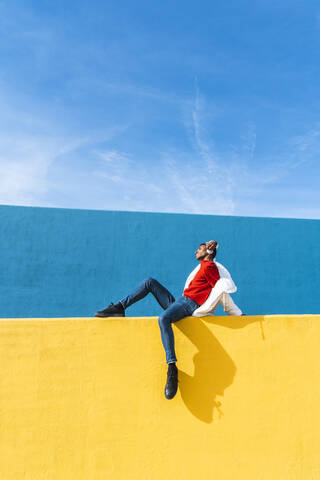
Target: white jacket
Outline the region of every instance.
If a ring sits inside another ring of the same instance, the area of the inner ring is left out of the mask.
[[[212,289],[206,301],[201,305],[193,312],[193,316],[201,317],[207,315],[213,315],[221,298],[222,294],[228,294],[236,292],[237,288],[233,281],[229,272],[223,265],[219,263],[214,260],[219,272],[220,278]],[[190,283],[193,279],[200,268],[200,263],[190,274],[187,279],[185,285],[184,290],[188,287]]]

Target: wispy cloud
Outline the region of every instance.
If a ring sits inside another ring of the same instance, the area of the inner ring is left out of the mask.
[[[233,189],[235,184],[233,171],[228,161],[217,153],[212,134],[208,135],[207,120],[208,114],[205,97],[200,92],[197,85],[193,101],[185,104],[184,124],[192,147],[192,151],[186,149],[184,152],[170,152],[165,154],[166,167],[169,178],[174,185],[181,201],[187,212],[211,214],[233,214],[235,210],[234,195]]]
[[[116,207],[131,210],[177,212],[205,214],[229,214],[233,206],[225,194],[227,185],[218,186],[214,177],[207,174],[207,167],[203,168],[201,159],[197,161],[191,153],[174,150],[161,153],[155,161],[148,163],[143,159],[138,160],[125,152],[111,150],[96,152],[96,154],[101,160],[99,168],[94,171],[94,175],[102,181],[108,181],[106,188],[114,193],[116,200]]]
[[[70,206],[60,204],[58,198],[54,198],[54,191],[58,192],[67,191],[72,183],[72,178],[77,175],[76,171],[79,167],[79,159],[83,158],[87,150],[102,142],[107,142],[126,129],[125,125],[120,126],[114,125],[92,132],[88,131],[81,135],[80,132],[72,133],[57,119],[50,118],[45,109],[38,105],[33,105],[33,110],[28,107],[22,105],[18,107],[10,103],[8,98],[0,97],[2,108],[0,112],[0,203],[4,204],[21,205],[55,206],[55,202],[59,206]],[[60,175],[53,180],[52,175],[55,171],[55,164],[62,164]],[[63,173],[68,170],[63,166],[72,163],[70,177]]]
[[[196,93],[192,113],[193,131],[196,149],[197,152],[202,160],[203,160],[206,167],[209,175],[220,175],[220,168],[219,161],[216,155],[213,150],[213,146],[208,144],[204,137],[206,135],[206,131],[202,120],[204,108],[204,98],[200,94],[199,89],[200,88],[196,87]]]
[[[256,142],[257,138],[255,126],[252,122],[248,126],[248,130],[246,134],[240,136],[240,140],[244,143],[242,143],[243,150],[247,156],[251,159],[253,159],[256,147]]]
[[[159,171],[161,171],[161,167],[158,163],[149,165],[143,160],[135,158],[129,153],[116,150],[96,150],[93,152],[99,160],[97,167],[93,172],[101,188],[109,192],[104,205],[108,204],[108,208],[131,210],[139,210],[143,211],[156,210],[155,206],[165,198],[167,191],[163,186],[164,178],[159,176]]]
[[[197,192],[196,189],[199,182],[199,175],[195,177],[192,167],[190,170],[190,165],[185,161],[183,165],[177,165],[177,164],[173,157],[168,156],[165,162],[167,176],[168,176],[168,193],[171,197],[172,212],[176,208],[180,206],[185,212],[196,213],[204,213],[205,206],[201,205],[200,194],[201,190]]]
[[[266,154],[257,154],[256,147],[258,141],[255,125],[251,122],[246,127],[246,132],[239,137],[238,144],[229,149],[225,148],[223,152],[217,152],[214,141],[214,129],[211,123],[209,135],[208,118],[212,117],[212,112],[207,112],[206,99],[200,92],[197,85],[190,116],[193,122],[185,119],[185,123],[195,152],[195,157],[192,161],[193,169],[193,178],[201,179],[200,194],[191,190],[195,180],[185,186],[182,177],[178,176],[173,165],[171,163],[172,177],[186,202],[195,213],[230,214],[244,215],[248,214],[259,216],[260,206],[263,211],[263,215],[267,215],[269,201],[269,215],[290,216],[303,216],[303,211],[309,218],[313,211],[316,216],[319,209],[313,208],[305,208],[295,209],[290,201],[285,205],[282,198],[281,210],[277,204],[277,193],[282,194],[282,184],[289,183],[291,176],[295,177],[299,168],[303,165],[309,165],[313,163],[320,153],[320,126],[318,125],[297,136],[290,137],[278,147],[278,154],[273,156]],[[299,186],[295,186],[297,195],[299,191]],[[185,171],[189,171],[186,163]],[[248,209],[248,201],[252,203]],[[224,115],[220,110],[219,114]]]
[[[293,136],[288,138],[279,149],[279,153],[277,153],[272,157],[265,157],[263,162],[257,162],[258,167],[251,167],[251,175],[256,184],[261,186],[273,184],[284,181],[292,175],[296,175],[296,172],[303,166],[307,167],[318,161],[320,150],[320,125],[316,123],[316,126],[299,135]],[[299,182],[296,186],[298,192],[299,186]]]
[[[20,133],[9,137],[0,137],[0,203],[7,204],[33,205],[45,203],[45,198],[50,188],[50,180],[48,176],[49,169],[55,160],[61,155],[67,154],[80,146],[83,140],[67,141],[63,139],[46,136],[26,135]]]
[[[231,215],[260,215],[255,202],[260,201],[260,210],[264,215],[285,216],[318,216],[318,209],[301,207],[294,210],[291,205],[273,208],[271,200],[269,206],[265,205],[263,211],[261,206],[267,192],[288,176],[302,162],[311,161],[320,151],[320,129],[316,126],[302,135],[288,139],[286,151],[274,159],[270,159],[263,165],[255,163],[257,137],[253,123],[247,126],[247,132],[239,140],[239,151],[217,153],[213,139],[209,134],[206,122],[207,116],[205,99],[198,90],[190,110],[190,122],[186,126],[193,149],[164,149],[152,160],[139,157],[132,151],[124,151],[108,146],[116,135],[124,132],[127,126],[106,128],[104,131],[79,137],[57,133],[58,129],[46,120],[20,110],[7,111],[6,117],[19,118],[19,128],[2,135],[0,139],[0,203],[11,204],[54,206],[53,190],[61,193],[69,191],[69,197],[56,205],[68,207],[93,208]],[[78,160],[87,158],[84,166],[77,162],[70,167],[71,178],[66,178],[64,163],[75,156]],[[57,162],[61,167],[60,175],[53,182],[51,177]],[[45,125],[45,130],[40,133],[40,125]]]
[[[291,137],[288,142],[289,157],[286,161],[281,161],[280,164],[282,168],[290,168],[292,169],[298,167],[303,164],[312,162],[316,158],[317,162],[319,157],[320,151],[320,123],[317,123],[314,128],[309,129],[304,133],[300,135]]]
[[[215,54],[205,48],[208,44],[206,35],[202,39],[203,52],[191,49],[179,63],[183,45],[191,45],[189,32],[179,40],[180,50],[172,49],[172,41],[166,43],[144,25],[140,32],[130,15],[114,28],[112,15],[101,19],[106,12],[101,2],[96,2],[89,23],[84,9],[79,8],[72,19],[66,18],[62,6],[35,8],[31,6],[17,7],[17,2],[0,1],[0,49],[4,60],[0,67],[1,106],[0,117],[0,203],[34,205],[234,215],[260,215],[277,214],[285,216],[320,214],[314,206],[316,195],[310,196],[308,206],[295,208],[292,200],[296,192],[302,192],[301,178],[318,160],[320,152],[320,124],[313,125],[309,116],[300,135],[279,136],[269,149],[274,130],[266,131],[265,142],[261,141],[261,124],[268,125],[262,113],[271,107],[254,99],[245,112],[246,123],[240,126],[237,113],[242,106],[238,92],[246,93],[249,77],[237,78],[237,63],[229,61],[236,55],[222,44]],[[262,95],[263,102],[272,102],[273,113],[279,111],[279,125],[288,119],[295,107],[283,101],[281,113],[277,99]],[[236,79],[232,85],[235,90],[227,99],[223,88],[215,89],[210,84],[221,85],[225,74]],[[190,94],[190,76],[199,73],[194,90]],[[147,38],[151,41],[148,49],[140,55]],[[228,131],[228,117],[236,128]],[[311,182],[317,176],[311,173],[308,178]],[[293,130],[297,132],[297,123],[292,122]]]
[[[130,170],[134,171],[134,163],[128,154],[126,153],[115,150],[108,150],[104,151],[97,151],[93,152],[104,162],[101,165],[101,167],[93,172],[96,176],[109,180],[114,183],[119,184],[127,184],[128,182],[127,176]]]

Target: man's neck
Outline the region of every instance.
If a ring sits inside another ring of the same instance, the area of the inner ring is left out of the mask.
[[[205,257],[199,259],[200,262],[204,260],[213,261],[210,257],[210,255],[206,255]]]

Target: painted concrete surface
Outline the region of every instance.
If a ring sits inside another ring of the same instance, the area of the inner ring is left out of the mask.
[[[243,311],[249,314],[291,314],[316,313],[320,311],[320,297],[317,293],[320,289],[320,251],[318,247],[320,236],[320,221],[268,218],[126,212],[95,211],[48,208],[0,206],[0,317],[57,317],[92,316],[95,311],[124,297],[144,278],[151,276],[163,283],[176,297],[181,295],[186,277],[197,264],[194,258],[194,251],[201,242],[216,238],[220,245],[217,260],[229,269],[239,290],[233,297]],[[143,301],[130,307],[128,316],[160,315],[160,308],[153,298],[149,297]],[[220,306],[217,314],[223,314]]]
[[[51,480],[160,479],[168,478],[191,479],[299,480],[320,479],[319,446],[320,442],[319,379],[320,316],[275,315],[269,316],[186,318],[174,325],[179,371],[179,392],[173,400],[166,400],[163,393],[166,376],[166,368],[157,319],[153,317],[100,319],[87,318],[35,319],[0,320],[0,478],[7,480]]]

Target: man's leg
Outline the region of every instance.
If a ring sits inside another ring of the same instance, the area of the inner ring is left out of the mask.
[[[163,309],[167,309],[169,306],[175,302],[174,296],[162,285],[158,281],[151,277],[149,277],[139,284],[133,292],[120,301],[125,309],[136,302],[144,298],[148,293],[152,293],[155,298],[159,304]]]
[[[152,293],[162,308],[165,309],[169,307],[175,300],[174,296],[162,285],[156,280],[151,277],[148,277],[135,288],[131,293],[116,304],[111,304],[103,310],[96,312],[95,316],[101,317],[118,316],[125,316],[125,309],[136,302],[144,298],[148,293]]]
[[[172,328],[172,323],[192,314],[195,309],[198,308],[198,304],[186,297],[181,297],[176,301],[161,315],[160,315],[158,320],[160,328],[162,341],[166,355],[166,360],[168,364],[167,380],[165,388],[165,395],[168,400],[174,397],[177,391],[178,381],[178,370],[175,364],[177,360],[176,357],[174,345],[174,336]]]
[[[234,303],[230,295],[226,293],[221,294],[220,303],[221,304],[225,312],[229,315],[234,315],[241,316],[242,312],[238,306]]]

